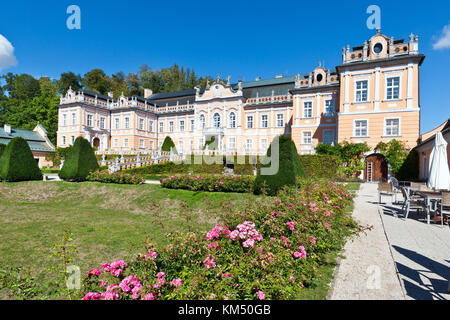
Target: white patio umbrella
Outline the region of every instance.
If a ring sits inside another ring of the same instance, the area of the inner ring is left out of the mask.
[[[429,177],[427,182],[427,186],[436,190],[450,190],[450,173],[448,164],[447,151],[447,143],[443,137],[442,133],[439,131],[436,135],[432,151],[430,156],[429,167]]]

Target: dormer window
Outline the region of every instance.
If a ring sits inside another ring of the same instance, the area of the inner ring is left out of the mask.
[[[381,55],[381,54],[383,50],[383,44],[379,42],[375,44],[372,49],[374,54],[378,56]]]
[[[316,80],[319,84],[322,80],[323,78],[323,76],[320,72],[318,75],[317,73]]]

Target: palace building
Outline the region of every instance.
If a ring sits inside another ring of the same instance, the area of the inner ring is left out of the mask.
[[[230,78],[222,81],[218,75],[217,80],[203,88],[166,93],[153,93],[147,89],[143,97],[121,97],[117,99],[87,91],[75,92],[69,89],[59,105],[59,123],[57,135],[57,147],[66,147],[73,143],[76,137],[83,136],[101,151],[135,151],[146,152],[158,150],[166,136],[170,136],[174,142],[178,151],[186,154],[199,152],[212,137],[217,143],[217,149],[224,154],[264,154],[275,135],[290,134],[300,154],[313,153],[318,143],[367,142],[373,149],[379,141],[402,140],[410,149],[418,144],[420,121],[419,69],[425,57],[418,51],[418,36],[411,35],[407,41],[387,37],[378,30],[376,34],[360,46],[343,48],[341,64],[331,71],[320,64],[309,73],[265,79],[258,78],[254,81],[231,83]]]

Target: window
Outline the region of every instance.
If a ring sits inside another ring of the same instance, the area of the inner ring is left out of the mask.
[[[64,136],[62,136],[62,145],[66,145],[66,137]]]
[[[159,125],[159,132],[162,133],[163,133],[164,129],[164,122],[160,122]]]
[[[153,150],[154,141],[150,141],[149,144],[150,150]]]
[[[253,128],[253,116],[247,116],[247,128],[249,129]]]
[[[268,128],[268,115],[262,115],[261,118],[261,127],[264,128]]]
[[[234,150],[236,147],[236,138],[234,137],[229,137],[228,142],[228,147],[230,150]]]
[[[367,137],[368,131],[368,124],[367,120],[355,120],[354,125],[354,136],[357,137]]]
[[[400,77],[390,77],[392,78],[387,78],[386,83],[386,99],[388,100],[399,99],[400,97]]]
[[[306,102],[304,103],[303,114],[303,118],[312,118],[312,102]]]
[[[92,127],[93,125],[93,115],[87,115],[87,126]]]
[[[169,123],[169,131],[172,132],[174,131],[174,123],[175,122],[171,121]]]
[[[140,130],[144,130],[144,119],[139,119],[139,128]]]
[[[248,152],[249,151],[252,149],[252,139],[247,139],[246,142],[245,148]]]
[[[385,119],[385,135],[388,136],[399,136],[400,134],[400,122],[398,118],[394,118],[396,119]]]
[[[115,118],[115,129],[119,129],[119,118]]]
[[[231,112],[229,116],[229,127],[232,128],[236,128],[236,116],[234,112]]]
[[[129,117],[125,117],[125,129],[129,129],[130,125]]]
[[[114,139],[114,147],[117,148],[118,148],[119,144],[119,143],[118,139]]]
[[[76,114],[74,111],[71,115],[72,123],[72,125],[76,125]]]
[[[152,132],[153,132],[153,120],[149,121],[149,131]]]
[[[184,143],[183,141],[179,141],[178,144],[178,149],[177,151],[179,152],[184,153]]]
[[[261,150],[263,151],[267,151],[268,147],[267,143],[268,143],[267,139],[262,139],[261,142]]]
[[[63,118],[62,125],[65,126],[67,125],[67,114],[63,114]]]
[[[310,131],[303,131],[303,144],[308,144],[308,145],[312,144],[312,132]]]
[[[277,114],[277,127],[284,127],[284,114]]]
[[[204,143],[203,137],[202,139],[201,137],[198,141],[198,148],[199,150],[203,149]]]
[[[335,112],[335,109],[334,100],[326,100],[325,103],[325,115],[328,116],[333,116]]]
[[[124,147],[127,148],[128,146],[129,141],[128,138],[125,138],[124,141]]]
[[[324,130],[323,133],[323,141],[321,141],[325,144],[330,144],[334,143],[335,137],[334,130]]]
[[[102,117],[100,119],[100,129],[105,129],[105,119],[106,118]]]
[[[193,131],[194,131],[195,125],[195,120],[193,119],[191,119],[191,125],[190,130]]]
[[[75,138],[76,137],[72,136],[70,138],[70,144],[73,145],[75,140]]]
[[[190,142],[190,151],[194,150],[193,149],[194,142],[192,139]]]
[[[217,113],[215,113],[213,117],[213,120],[214,128],[220,128],[220,115]]]
[[[184,131],[185,127],[185,121],[184,120],[180,120],[180,131]]]
[[[140,139],[139,145],[141,149],[144,149],[145,147],[145,140],[144,139]]]
[[[356,89],[355,94],[356,94],[355,98],[356,102],[367,102],[368,100],[368,81],[366,80],[362,80],[364,81],[356,81]]]
[[[199,119],[200,121],[200,125],[201,127],[199,128],[204,129],[206,124],[205,121],[205,117],[204,115],[200,115]]]

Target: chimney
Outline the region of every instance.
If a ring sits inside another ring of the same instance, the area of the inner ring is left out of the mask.
[[[260,81],[261,80],[261,76],[260,78],[259,76],[255,78],[255,81]]]
[[[151,97],[153,93],[151,89],[144,89],[144,98],[146,99],[150,97],[150,95]]]
[[[4,124],[4,128],[5,134],[6,132],[9,136],[11,133],[11,126],[8,124]]]
[[[108,97],[113,98],[114,93],[112,92],[114,91],[109,91],[108,93]]]

